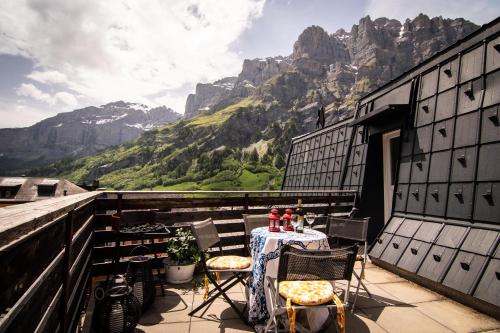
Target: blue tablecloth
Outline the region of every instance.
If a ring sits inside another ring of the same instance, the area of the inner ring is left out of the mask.
[[[268,308],[266,304],[265,287],[265,276],[277,277],[280,249],[283,245],[288,244],[298,248],[307,249],[329,249],[327,237],[324,233],[316,230],[306,229],[304,233],[288,232],[269,232],[267,227],[253,229],[251,237],[250,247],[253,260],[252,275],[249,282],[249,320],[254,323],[261,323],[269,318]]]

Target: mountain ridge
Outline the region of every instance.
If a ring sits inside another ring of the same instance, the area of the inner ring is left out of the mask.
[[[181,121],[146,132],[134,141],[101,154],[73,161],[58,162],[46,168],[38,169],[34,173],[66,177],[77,182],[100,178],[102,185],[118,189],[196,189],[213,190],[236,189],[271,189],[279,187],[291,138],[314,129],[319,105],[326,106],[327,124],[350,117],[359,97],[390,80],[475,30],[478,26],[463,19],[428,18],[425,14],[404,22],[382,18],[373,20],[368,16],[363,18],[347,32],[341,29],[330,35],[319,26],[308,27],[298,37],[289,56],[247,60],[243,61],[241,73],[236,77],[223,78],[213,83],[198,84],[195,94],[188,95],[185,115]]]
[[[18,175],[31,168],[45,165],[63,158],[77,158],[94,154],[111,147],[119,145],[137,138],[145,131],[178,120],[181,116],[165,106],[150,108],[143,104],[118,101],[96,107],[92,106],[61,113],[43,120],[29,127],[0,129],[0,172],[4,174],[14,173]]]

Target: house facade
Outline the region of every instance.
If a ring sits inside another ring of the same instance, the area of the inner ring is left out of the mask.
[[[370,257],[374,263],[497,317],[500,312],[500,50],[500,19],[496,19],[462,40],[442,51],[373,92],[359,99],[355,117],[293,139],[283,183],[283,190],[326,190],[341,189],[358,191],[359,197],[358,205],[363,215],[372,217],[369,233],[374,241],[370,251]]]

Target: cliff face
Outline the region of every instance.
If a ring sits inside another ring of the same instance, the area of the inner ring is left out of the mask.
[[[195,94],[190,94],[188,95],[185,107],[185,118],[191,118],[196,115],[210,110],[215,105],[222,100],[230,97],[236,81],[237,77],[228,77],[215,82],[204,84],[199,82],[196,86],[196,90]]]
[[[145,105],[121,102],[122,101],[95,107],[90,107],[56,115],[27,128],[0,129],[0,173],[6,173],[13,172],[19,174],[23,169],[43,165],[64,158],[72,158],[90,155],[112,146],[116,146],[137,138],[144,132],[167,123],[173,122],[179,119],[180,115],[165,107],[149,108]]]
[[[368,16],[360,20],[359,24],[352,27],[351,32],[339,31],[333,35],[343,39],[351,59],[351,64],[359,69],[359,77],[366,77],[376,85],[384,83],[419,63],[474,31],[478,26],[461,18],[455,19],[444,19],[440,17],[430,18],[425,15],[421,14],[412,20],[408,19],[403,23],[396,20],[391,20],[384,18],[373,20]]]
[[[330,121],[342,114],[351,112],[356,98],[395,77],[477,29],[477,25],[463,19],[444,19],[440,17],[431,18],[420,13],[416,18],[402,22],[385,18],[372,19],[368,16],[363,18],[347,32],[343,28],[330,35],[320,26],[312,26],[305,29],[294,44],[292,54],[286,57],[245,60],[240,73],[231,91],[209,93],[218,83],[202,85],[204,90],[197,88],[195,94],[189,96],[186,105],[186,117],[191,118],[227,100],[233,102],[238,99],[254,95],[266,101],[275,100],[292,104],[297,109],[314,102],[328,105],[327,109],[336,112],[329,112]]]

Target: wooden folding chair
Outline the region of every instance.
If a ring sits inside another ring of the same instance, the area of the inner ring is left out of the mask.
[[[188,315],[192,316],[197,312],[203,308],[210,305],[217,297],[222,296],[230,305],[244,322],[248,323],[243,313],[246,307],[242,312],[228,296],[226,292],[234,286],[239,283],[246,285],[245,277],[251,272],[252,266],[251,258],[236,256],[224,256],[218,233],[212,219],[208,219],[200,222],[196,222],[191,225],[191,229],[196,240],[199,249],[201,253],[201,262],[206,278],[214,285],[214,289],[210,290],[207,294],[208,298],[200,305],[191,311]],[[218,273],[232,273],[231,277],[221,283],[214,277]],[[206,259],[209,249],[217,246],[219,250],[219,255]]]

